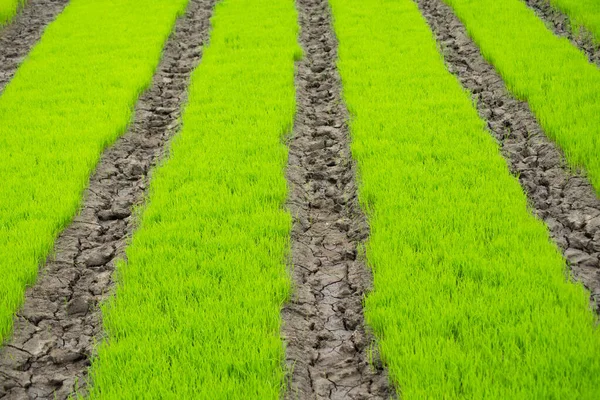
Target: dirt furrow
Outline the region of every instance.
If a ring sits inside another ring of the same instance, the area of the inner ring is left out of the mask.
[[[549,29],[553,31],[555,35],[566,38],[575,46],[585,53],[590,61],[600,67],[600,46],[595,44],[592,34],[584,28],[580,28],[577,32],[573,30],[568,17],[550,4],[549,0],[524,0],[525,3],[535,12],[537,16],[545,22]]]
[[[132,209],[143,201],[151,168],[163,154],[167,142],[178,129],[181,108],[186,99],[186,90],[191,73],[201,58],[202,45],[208,39],[209,21],[216,0],[191,0],[185,15],[178,20],[174,32],[168,40],[151,88],[141,96],[136,106],[134,119],[127,133],[104,153],[85,195],[81,212],[60,235],[55,244],[54,253],[41,270],[37,284],[27,290],[25,304],[16,317],[13,337],[0,350],[0,399],[64,399],[77,387],[84,390],[90,358],[94,350],[94,343],[102,339],[102,325],[98,304],[110,294],[115,259],[124,256],[124,249],[135,225]]]
[[[13,20],[4,27],[0,27],[0,95],[5,87],[15,74],[20,65],[40,38],[47,25],[53,21],[62,11],[70,0],[28,0],[25,5],[14,18]]]
[[[591,292],[591,300],[593,307],[600,299],[600,202],[589,182],[580,174],[571,171],[558,147],[547,138],[526,103],[515,99],[509,93],[499,74],[487,63],[459,20],[442,0],[416,0],[423,14],[434,32],[442,51],[448,68],[474,97],[480,116],[487,122],[489,130],[498,141],[512,171],[518,178],[527,195],[533,212],[547,224],[553,239],[560,248],[570,265],[573,276],[584,284]]]
[[[304,59],[297,64],[296,78],[297,96],[297,112],[293,135],[289,142],[290,150],[287,176],[290,183],[289,207],[294,219],[292,231],[292,253],[294,292],[292,300],[283,310],[283,333],[287,347],[287,363],[291,372],[289,389],[286,397],[291,399],[388,399],[392,393],[386,372],[375,354],[370,364],[370,352],[375,349],[371,335],[365,329],[362,305],[363,296],[370,287],[372,278],[363,261],[357,254],[358,245],[368,237],[368,226],[358,204],[354,164],[351,157],[347,122],[348,114],[341,97],[341,82],[336,68],[337,44],[333,31],[328,0],[297,0],[301,31],[300,40],[304,50]]]

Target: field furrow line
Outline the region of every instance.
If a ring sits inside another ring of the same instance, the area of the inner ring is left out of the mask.
[[[515,99],[509,92],[504,82],[492,65],[485,61],[478,48],[469,37],[465,27],[442,0],[416,0],[420,8],[435,34],[448,68],[459,80],[465,89],[471,92],[481,118],[487,122],[488,129],[499,143],[512,171],[518,178],[536,215],[545,221],[555,242],[561,249],[570,266],[575,278],[583,283],[591,293],[591,303],[598,311],[597,304],[600,300],[600,200],[596,195],[594,189],[586,178],[570,169],[556,144],[547,138],[526,102]]]
[[[15,74],[19,66],[29,53],[32,48],[38,41],[47,25],[52,22],[67,4],[70,0],[30,0],[10,23],[4,27],[0,26],[0,96],[5,87]]]
[[[286,361],[292,373],[286,399],[388,399],[393,393],[387,373],[378,357],[373,337],[365,328],[362,304],[363,297],[372,285],[372,277],[367,269],[359,248],[369,233],[368,225],[357,200],[356,170],[351,155],[347,122],[348,114],[341,97],[341,81],[336,67],[337,55],[337,42],[331,24],[331,14],[327,0],[296,0],[301,30],[300,40],[304,50],[304,57],[297,65],[296,79],[297,95],[297,112],[293,133],[289,144],[290,150],[287,177],[290,184],[289,207],[294,220],[292,231],[292,256],[294,288],[292,299],[283,310],[283,336],[286,341]]]
[[[596,43],[592,34],[585,27],[581,26],[575,29],[573,27],[568,16],[550,4],[549,0],[524,0],[527,5],[535,12],[557,36],[566,38],[575,46],[585,53],[590,61],[600,67],[600,46]]]
[[[208,39],[209,22],[215,0],[191,0],[185,14],[178,19],[174,30],[165,46],[162,58],[151,86],[138,100],[133,121],[125,135],[105,151],[89,184],[80,213],[60,235],[54,245],[53,254],[42,269],[37,283],[27,290],[25,302],[14,321],[14,333],[0,351],[0,399],[50,398],[65,399],[75,390],[85,392],[87,373],[95,343],[102,340],[102,322],[98,304],[110,294],[115,259],[121,256],[135,226],[135,207],[143,201],[152,166],[160,159],[169,140],[178,129],[182,106],[187,98],[186,92],[191,73],[198,64],[202,53],[202,45]]]

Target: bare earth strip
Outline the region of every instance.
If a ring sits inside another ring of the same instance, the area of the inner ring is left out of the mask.
[[[479,50],[469,37],[465,28],[447,5],[441,0],[417,0],[418,6],[432,28],[441,47],[448,68],[473,95],[480,115],[488,124],[488,128],[498,141],[513,173],[517,175],[522,186],[536,215],[545,221],[553,238],[570,264],[573,275],[591,291],[592,306],[597,307],[594,303],[600,302],[600,202],[589,182],[581,174],[575,174],[570,170],[557,146],[547,138],[525,102],[519,101],[511,96],[501,78],[491,65],[484,60]]]
[[[8,83],[13,77],[22,62],[41,37],[43,32],[48,24],[52,22],[62,11],[70,0],[29,0],[25,5],[8,25],[0,28],[0,95]]]
[[[551,5],[548,0],[524,0],[527,5],[534,11],[539,18],[543,20],[546,24],[557,36],[566,38],[575,46],[585,53],[590,61],[600,67],[600,46],[594,43],[593,35],[582,26],[578,34],[573,31],[568,17],[563,13]]]
[[[287,363],[292,372],[290,387],[286,397],[290,399],[387,399],[393,394],[387,375],[376,355],[371,366],[369,354],[374,348],[372,336],[365,331],[362,303],[363,295],[371,287],[372,278],[361,258],[357,256],[357,248],[368,235],[368,226],[358,204],[354,164],[351,157],[347,124],[348,113],[341,99],[341,82],[336,68],[337,44],[331,24],[330,10],[326,0],[297,0],[304,57],[297,65],[296,81],[297,93],[297,112],[293,136],[290,141],[288,179],[291,184],[289,205],[294,221],[292,232],[292,256],[295,290],[293,298],[283,311],[283,334],[287,344]]]
[[[131,209],[143,201],[148,180],[148,173],[163,153],[167,142],[178,129],[182,104],[186,101],[186,90],[191,73],[201,60],[201,47],[208,37],[210,18],[215,0],[191,0],[185,15],[178,20],[174,31],[167,43],[151,88],[141,96],[136,106],[134,120],[127,133],[105,152],[85,194],[83,208],[70,226],[60,235],[55,244],[54,253],[42,269],[36,285],[28,289],[24,306],[15,319],[13,336],[0,351],[0,399],[65,399],[77,387],[84,392],[88,368],[94,349],[94,343],[102,339],[102,323],[98,304],[110,294],[115,259],[124,256],[124,249],[136,224]]]

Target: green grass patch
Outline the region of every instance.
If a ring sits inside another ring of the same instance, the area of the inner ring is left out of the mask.
[[[148,203],[127,253],[128,262],[118,265],[116,294],[102,308],[107,337],[91,367],[91,398],[114,399],[138,398],[143,394],[149,398],[206,399],[278,399],[284,378],[284,350],[280,335],[280,310],[290,293],[290,281],[286,270],[291,219],[285,208],[287,189],[284,173],[288,152],[281,138],[291,130],[295,110],[294,57],[300,54],[297,42],[297,17],[292,0],[224,0],[216,6],[210,44],[192,78],[188,104],[184,113],[182,131],[173,141],[169,157],[153,174]]]
[[[360,198],[370,221],[371,235],[367,245],[367,260],[374,273],[374,290],[365,301],[366,318],[378,337],[381,353],[402,398],[595,399],[600,393],[600,334],[594,326],[596,318],[588,305],[589,295],[581,285],[566,281],[566,266],[557,248],[550,241],[545,225],[529,213],[525,196],[517,180],[510,173],[494,141],[458,81],[447,71],[432,34],[412,0],[331,0],[336,30],[340,42],[339,65],[344,87],[344,96],[351,112],[352,152],[359,165]]]
[[[600,44],[600,2],[597,0],[550,0],[550,4],[568,16],[571,24],[576,33],[578,32],[579,28],[584,27],[593,35],[597,44]]]
[[[514,95],[528,103],[547,135],[560,146],[571,166],[585,168],[593,186],[600,194],[600,104],[600,70],[588,61],[585,55],[573,46],[567,39],[556,37],[533,12],[521,0],[445,0],[455,11],[480,49],[485,58],[495,66]]]
[[[39,266],[46,258],[59,231],[69,223],[78,209],[83,191],[103,149],[124,132],[131,118],[133,106],[138,96],[150,82],[160,58],[161,50],[170,33],[178,14],[184,10],[187,0],[73,0],[60,16],[47,28],[43,37],[0,96],[0,265],[0,343],[11,331],[13,315],[22,303],[25,286],[35,282]]]
[[[0,0],[0,28],[12,19],[18,10],[25,2],[25,0]]]

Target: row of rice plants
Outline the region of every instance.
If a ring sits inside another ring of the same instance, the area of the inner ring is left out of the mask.
[[[282,137],[291,130],[295,109],[294,58],[300,54],[297,42],[297,16],[292,0],[223,0],[215,9],[211,39],[201,64],[193,74],[182,130],[174,140],[168,158],[153,174],[147,205],[127,253],[127,261],[118,265],[116,294],[102,309],[107,337],[92,365],[92,398],[113,399],[137,398],[143,393],[149,398],[201,398],[278,399],[284,380],[283,360],[284,350],[280,336],[280,310],[290,293],[290,282],[286,268],[291,220],[285,208],[287,189],[284,173],[288,155]]]
[[[600,43],[600,3],[596,0],[550,0],[550,4],[567,15],[571,23],[572,27],[576,30],[581,27],[585,27],[594,37],[597,42]]]
[[[74,0],[47,29],[43,37],[0,96],[0,284],[0,343],[10,333],[13,315],[22,303],[25,286],[35,281],[40,263],[47,257],[57,233],[70,221],[76,212],[88,180],[104,148],[125,131],[137,97],[150,82],[161,55],[161,51],[178,15],[185,9],[187,0]]]
[[[0,28],[12,19],[12,18],[16,13],[18,9],[26,0],[0,0]]]
[[[485,58],[493,64],[505,81],[509,89],[519,98],[527,101],[546,133],[562,148],[570,165],[585,168],[596,191],[600,193],[600,92],[600,70],[594,65],[589,63],[585,55],[573,46],[567,39],[556,37],[533,12],[520,0],[445,0],[455,11],[480,49]]]
[[[367,212],[372,232],[365,253],[374,275],[374,290],[365,301],[366,318],[379,340],[381,353],[402,398],[596,398],[600,392],[598,383],[600,338],[584,287],[566,280],[566,263],[550,240],[545,226],[528,212],[526,198],[516,178],[512,177],[496,145],[458,81],[446,69],[431,32],[412,0],[331,0],[340,47],[339,64],[346,99],[351,115],[352,150],[359,166],[361,202]]]

